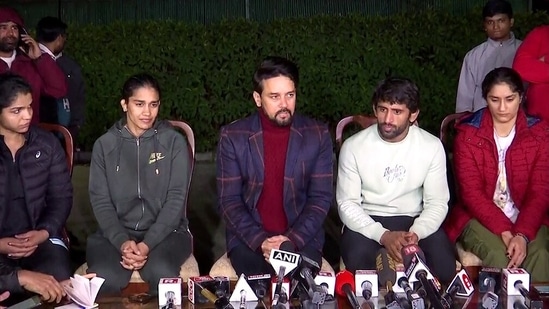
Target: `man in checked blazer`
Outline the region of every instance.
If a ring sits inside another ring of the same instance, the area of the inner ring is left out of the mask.
[[[295,112],[298,80],[298,67],[292,62],[282,57],[268,57],[263,60],[253,76],[253,98],[258,110],[250,116],[236,121],[221,129],[217,155],[217,177],[218,207],[226,226],[226,238],[228,255],[237,274],[260,274],[274,272],[268,261],[271,249],[280,249],[282,243],[287,242],[303,255],[321,264],[324,233],[322,226],[333,199],[333,152],[331,136],[326,125]]]

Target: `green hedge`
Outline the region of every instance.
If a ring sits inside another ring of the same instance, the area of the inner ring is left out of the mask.
[[[443,117],[454,110],[455,94],[462,58],[468,50],[485,40],[478,11],[464,16],[453,16],[447,13],[428,11],[420,13],[387,17],[367,17],[363,16],[333,17],[322,16],[304,19],[288,19],[262,24],[240,20],[223,22],[206,26],[173,21],[152,21],[136,23],[120,22],[107,25],[90,25],[71,28],[68,50],[82,65],[87,85],[87,119],[80,141],[89,151],[96,138],[105,132],[120,115],[120,89],[125,79],[133,73],[147,71],[157,76],[163,89],[161,113],[163,117],[188,121],[195,131],[198,151],[214,151],[220,126],[242,117],[255,109],[251,99],[251,77],[258,62],[266,55],[283,55],[297,62],[301,72],[301,82],[298,93],[298,109],[304,113],[327,122],[333,127],[342,116],[371,111],[370,100],[371,94],[378,81],[391,74],[409,77],[420,85],[422,98],[420,120],[421,126],[435,133]],[[536,25],[549,22],[548,15],[530,14],[515,16],[515,35],[521,38]]]

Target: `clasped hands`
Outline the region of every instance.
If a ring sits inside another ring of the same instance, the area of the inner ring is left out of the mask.
[[[149,252],[149,248],[146,244],[142,242],[138,243],[132,240],[128,240],[121,245],[121,250],[122,254],[120,263],[123,268],[130,270],[140,270],[145,264],[147,260]]]
[[[38,246],[49,238],[49,233],[45,230],[33,230],[25,233],[16,235],[13,237],[6,237],[0,239],[0,253],[7,255],[7,258],[18,259],[32,255]]]
[[[264,240],[262,244],[261,243],[261,248],[263,255],[263,256],[268,263],[269,261],[270,254],[272,249],[279,249],[281,244],[286,241],[290,241],[291,240],[287,237],[283,235],[275,235],[277,236],[270,237]]]
[[[419,238],[414,232],[396,231],[385,231],[381,237],[380,242],[387,250],[390,257],[398,263],[402,263],[402,259],[401,250],[404,246],[411,244],[418,244]]]

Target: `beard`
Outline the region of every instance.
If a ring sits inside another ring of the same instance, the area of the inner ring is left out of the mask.
[[[11,52],[15,50],[19,42],[17,38],[13,37],[5,37],[1,39],[0,40],[0,51],[3,52]]]
[[[269,116],[265,110],[263,109],[264,114],[267,116],[272,123],[279,127],[286,127],[290,125],[291,125],[293,119],[293,115],[291,111],[289,109],[285,108],[278,111],[277,111],[273,117]],[[285,119],[278,119],[277,116],[282,113],[288,113],[289,116]]]
[[[378,126],[378,131],[382,138],[383,139],[387,141],[390,141],[399,136],[407,130],[410,125],[407,121],[406,125],[401,126],[397,126],[385,123],[379,123]],[[383,128],[384,126],[388,126],[390,130],[388,130],[388,131]]]

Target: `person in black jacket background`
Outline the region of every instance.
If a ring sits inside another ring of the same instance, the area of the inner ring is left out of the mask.
[[[44,122],[60,124],[68,128],[76,143],[79,131],[84,123],[85,111],[85,86],[84,79],[80,65],[72,58],[63,53],[68,34],[67,33],[67,25],[62,21],[55,17],[44,17],[38,23],[36,29],[37,40],[43,53],[46,53],[52,57],[65,74],[68,87],[68,91],[65,98],[57,99],[50,97],[42,97],[40,109],[40,121]]]
[[[69,253],[65,245],[61,240],[62,231],[71,209],[73,193],[68,167],[66,163],[64,151],[54,135],[30,124],[32,117],[32,98],[30,85],[21,77],[10,73],[0,74],[0,289],[9,291],[12,295],[22,293],[27,290],[43,294],[30,286],[40,286],[46,295],[44,298],[49,299],[52,282],[66,280],[71,276]]]

